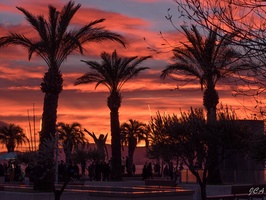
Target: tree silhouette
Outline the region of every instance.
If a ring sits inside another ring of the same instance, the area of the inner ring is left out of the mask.
[[[125,45],[123,37],[118,34],[109,31],[101,27],[94,27],[105,20],[103,19],[99,19],[91,22],[79,28],[70,28],[70,22],[75,14],[81,6],[80,4],[75,5],[73,1],[69,1],[59,12],[54,6],[49,5],[48,20],[45,19],[43,15],[35,16],[28,11],[21,7],[17,7],[25,16],[30,25],[32,26],[33,30],[37,32],[39,38],[29,38],[25,35],[17,33],[11,32],[6,36],[0,37],[0,47],[5,47],[11,45],[16,45],[24,47],[28,50],[28,57],[30,61],[33,54],[41,58],[46,62],[48,69],[43,78],[41,85],[41,90],[45,93],[42,118],[42,128],[40,134],[40,144],[46,138],[53,137],[56,131],[57,111],[58,101],[59,95],[63,88],[63,80],[60,68],[62,64],[70,54],[77,50],[79,53],[83,54],[83,43],[93,42],[114,41]]]
[[[38,40],[29,38],[24,35],[16,33],[11,33],[8,35],[0,38],[0,47],[11,45],[19,45],[28,49],[29,58],[30,60],[34,53],[45,61],[48,66],[48,72],[45,73],[41,87],[42,90],[45,94],[42,121],[41,140],[42,142],[42,138],[50,137],[50,134],[54,135],[56,122],[56,113],[59,93],[61,93],[63,81],[60,67],[65,60],[73,51],[77,50],[81,53],[83,53],[83,48],[82,44],[89,42],[100,42],[108,40],[116,41],[124,45],[122,36],[104,29],[105,28],[94,26],[104,21],[104,19],[95,20],[78,29],[69,30],[68,28],[71,20],[77,11],[82,6],[79,4],[75,5],[73,1],[69,1],[60,12],[56,10],[56,8],[49,4],[49,18],[48,22],[42,15],[35,16],[26,10],[20,7],[17,7],[26,17],[29,23],[37,32],[39,37]]]
[[[161,78],[165,79],[168,76],[178,74],[185,75],[188,81],[198,81],[203,91],[203,104],[207,111],[207,122],[210,124],[216,120],[216,107],[219,102],[219,96],[216,87],[217,82],[235,73],[241,69],[239,59],[241,58],[241,54],[236,51],[233,47],[230,40],[232,36],[227,34],[221,37],[217,34],[217,29],[210,30],[206,38],[202,35],[201,35],[196,26],[192,25],[191,29],[189,29],[185,26],[181,26],[182,29],[188,41],[187,43],[181,42],[182,46],[173,48],[173,62],[175,63],[169,65],[162,71]],[[176,76],[174,80],[179,80]]]
[[[216,111],[219,100],[219,96],[216,87],[217,82],[223,79],[227,78],[244,69],[241,65],[241,54],[239,53],[233,48],[231,38],[235,35],[226,34],[222,36],[218,35],[218,30],[214,29],[208,30],[208,37],[204,38],[193,24],[191,30],[184,26],[181,27],[189,43],[182,43],[181,41],[182,47],[175,47],[173,50],[174,55],[173,57],[174,63],[167,66],[162,72],[161,77],[164,78],[168,76],[179,74],[187,77],[186,81],[194,80],[199,81],[201,88],[203,91],[203,104],[207,111],[207,124],[211,126],[216,122]],[[211,169],[217,171],[212,173],[213,177],[209,176],[209,183],[221,183],[221,180],[219,168],[217,168],[217,164],[213,161],[213,166]],[[208,150],[214,152],[218,149],[214,146]],[[214,161],[217,158],[213,157]],[[178,80],[175,76],[174,78]]]
[[[213,163],[213,156],[217,156],[219,165],[225,158],[226,160],[225,150],[230,150],[230,157],[235,152],[241,152],[247,155],[250,149],[250,143],[252,136],[251,131],[246,124],[244,124],[238,121],[235,114],[226,109],[219,110],[217,120],[214,125],[210,128],[206,122],[206,117],[202,109],[191,109],[187,112],[181,112],[179,116],[175,114],[164,116],[158,115],[154,117],[151,126],[158,126],[158,131],[156,131],[156,127],[153,128],[156,137],[152,137],[151,144],[149,148],[154,150],[149,152],[149,156],[158,156],[158,151],[165,150],[163,153],[171,159],[178,159],[185,165],[195,177],[200,187],[201,200],[206,200],[207,198],[206,190],[207,182],[212,171]],[[214,154],[208,150],[212,145],[219,146],[219,151]],[[169,153],[167,155],[167,149]]]
[[[101,159],[102,160],[104,161],[106,157],[108,160],[108,153],[106,145],[106,140],[108,136],[108,132],[104,137],[104,134],[100,134],[99,138],[97,138],[95,134],[93,133],[95,132],[90,132],[86,129],[83,130],[88,133],[93,139],[95,144],[96,144],[97,148],[98,152],[99,151]]]
[[[264,15],[266,8],[264,1],[244,0],[246,1],[232,0],[215,0],[211,1],[191,0],[174,0],[178,7],[179,14],[185,20],[197,24],[206,28],[207,29],[211,29],[215,28],[220,31],[229,34],[234,33],[235,37],[231,38],[233,44],[239,48],[245,54],[246,60],[249,64],[249,70],[244,72],[239,73],[237,82],[235,82],[234,95],[237,96],[248,97],[248,100],[253,99],[255,105],[253,109],[249,107],[248,109],[252,109],[256,116],[265,116],[265,100],[264,95],[266,86],[265,82],[266,74],[266,70],[265,66],[266,62],[265,55],[265,50],[266,44],[265,37],[266,19]],[[170,14],[168,18],[172,18]],[[243,107],[247,107],[244,103]]]
[[[62,141],[64,152],[66,156],[66,163],[68,163],[68,165],[71,161],[71,154],[75,148],[77,150],[80,144],[84,146],[87,142],[87,139],[86,139],[84,134],[81,129],[81,125],[79,123],[75,122],[71,124],[66,124],[62,122],[60,122],[56,125],[58,126],[59,140]]]
[[[14,152],[15,148],[18,146],[26,143],[30,141],[28,139],[26,136],[23,132],[23,130],[21,127],[14,124],[10,124],[8,125],[4,125],[0,127],[0,143],[5,144],[6,148],[7,148],[8,152]]]
[[[136,120],[131,119],[127,122],[126,122],[121,125],[121,134],[122,144],[124,143],[127,147],[128,145],[128,162],[126,168],[127,166],[127,172],[129,176],[132,176],[133,162],[134,152],[136,148],[138,143],[139,143],[143,140],[145,140],[145,137],[147,133],[147,129],[145,124],[140,122]]]
[[[140,63],[151,57],[149,56],[137,58],[139,56],[121,58],[118,56],[116,50],[111,55],[105,52],[101,53],[102,63],[100,63],[93,61],[82,61],[89,65],[91,71],[78,78],[75,83],[76,85],[81,84],[92,83],[96,82],[96,87],[101,84],[105,85],[109,89],[110,95],[107,100],[107,104],[110,110],[111,132],[112,164],[112,180],[122,180],[121,168],[122,170],[121,161],[121,140],[119,118],[119,109],[121,105],[122,100],[121,91],[122,86],[129,80],[134,77],[138,75],[140,71],[147,69],[149,67],[139,67]]]
[[[165,127],[169,126],[169,123],[175,118],[168,115],[161,115],[160,112],[156,112],[156,116],[152,116],[148,126],[149,130],[149,136],[150,140],[149,142],[149,146],[146,150],[146,154],[148,158],[157,160],[159,164],[161,160],[161,167],[160,171],[161,175],[163,175],[163,171],[164,163],[169,163],[173,160],[179,160],[180,154],[179,150],[169,138],[169,133],[168,133],[166,128]]]

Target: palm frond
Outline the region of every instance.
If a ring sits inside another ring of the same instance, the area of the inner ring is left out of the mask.
[[[161,78],[165,79],[167,76],[171,76],[175,74],[182,74],[193,77],[193,76],[199,80],[201,87],[206,86],[208,80],[212,80],[213,84],[216,84],[217,81],[235,72],[236,67],[232,64],[237,63],[241,57],[241,54],[237,53],[231,46],[230,38],[234,37],[234,34],[221,36],[220,34],[218,35],[217,29],[213,29],[209,30],[208,36],[204,38],[201,35],[196,26],[192,26],[190,30],[185,26],[182,26],[182,28],[188,41],[187,43],[181,41],[182,47],[177,47],[173,49],[174,56],[173,57],[174,64],[169,65],[163,70],[161,74]]]
[[[37,31],[40,37],[43,41],[44,42],[47,44],[49,44],[49,40],[48,38],[49,32],[48,25],[46,21],[43,16],[38,16],[38,26],[39,26]]]
[[[196,68],[192,65],[183,64],[179,63],[175,63],[175,64],[168,65],[162,72],[160,77],[163,79],[164,79],[168,76],[174,73],[182,72],[186,74],[187,75],[192,76],[196,76],[194,77],[200,78],[201,76],[201,75]]]
[[[62,9],[60,13],[59,21],[58,22],[57,31],[59,40],[62,39],[63,36],[67,30],[67,26],[68,27],[71,20],[77,11],[81,6],[81,4],[78,4],[75,6],[73,1],[69,1]]]
[[[115,50],[111,55],[105,52],[101,53],[102,62],[100,63],[93,61],[81,61],[86,63],[90,67],[90,71],[77,79],[74,84],[76,85],[89,83],[96,82],[96,87],[101,84],[105,85],[110,91],[119,91],[126,82],[130,79],[135,76],[141,71],[148,69],[148,67],[139,67],[138,65],[152,56],[147,56],[138,58],[137,56],[122,58],[119,57]]]
[[[60,13],[57,9],[51,5],[48,6],[49,10],[48,17],[48,21],[41,15],[36,16],[28,11],[21,7],[17,7],[25,16],[30,25],[36,30],[39,35],[38,41],[34,41],[22,35],[11,33],[7,36],[0,38],[0,47],[4,47],[10,45],[20,45],[28,48],[29,56],[29,60],[35,52],[37,56],[41,56],[45,61],[49,67],[55,67],[59,68],[63,62],[73,51],[78,50],[82,55],[84,50],[82,44],[89,42],[95,42],[112,41],[117,42],[126,47],[126,43],[124,37],[116,33],[107,30],[103,27],[94,27],[106,19],[101,19],[95,20],[80,28],[75,28],[68,31],[67,27],[68,28],[72,18],[81,6],[80,4],[76,4],[72,1],[70,1],[61,9]],[[40,46],[36,46],[36,44],[43,44]]]
[[[103,27],[99,28],[95,28],[93,29],[91,28],[89,32],[89,33],[86,34],[85,37],[81,38],[81,43],[90,42],[97,42],[97,43],[105,41],[112,41],[117,42],[121,44],[125,47],[127,46],[127,43],[124,37],[119,34],[103,29]]]
[[[22,12],[26,17],[27,21],[35,28],[35,30],[39,31],[39,23],[38,18],[31,13],[24,9],[25,8],[19,7],[15,7]]]

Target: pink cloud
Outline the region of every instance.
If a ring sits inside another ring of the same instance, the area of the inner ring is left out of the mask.
[[[74,25],[81,25],[100,18],[107,18],[100,26],[104,26],[109,30],[118,32],[125,36],[130,43],[129,47],[125,49],[121,45],[110,42],[99,44],[94,43],[85,45],[86,50],[83,56],[75,55],[69,57],[61,68],[64,80],[64,89],[60,95],[59,99],[58,114],[58,122],[62,121],[66,123],[79,122],[88,130],[93,131],[97,134],[110,132],[110,112],[106,104],[109,93],[105,87],[101,86],[95,90],[95,84],[73,86],[75,79],[87,72],[88,68],[85,63],[81,63],[79,59],[88,60],[99,60],[100,53],[105,50],[111,54],[115,48],[120,56],[142,56],[151,55],[154,57],[146,61],[142,64],[151,68],[144,72],[124,85],[122,92],[123,99],[121,108],[119,112],[121,123],[125,122],[131,118],[147,123],[150,119],[150,114],[155,115],[157,111],[178,114],[180,110],[185,111],[191,107],[202,107],[202,93],[199,89],[198,83],[193,83],[180,87],[183,83],[178,83],[170,79],[161,80],[159,77],[162,69],[171,61],[171,47],[160,37],[159,32],[149,29],[157,23],[142,18],[129,16],[123,14],[97,9],[83,5],[73,20]],[[39,119],[41,118],[44,94],[40,91],[39,87],[43,76],[47,69],[46,63],[35,56],[29,62],[27,52],[24,48],[11,47],[0,50],[0,83],[1,97],[0,101],[1,109],[0,120],[21,125],[22,129],[28,127],[28,121],[27,110],[30,110],[30,115],[32,115],[32,104],[35,103],[36,125],[39,128]],[[15,24],[5,23],[0,25],[0,37],[10,31],[18,32],[33,37],[37,37],[36,33],[28,25],[21,12],[16,9],[15,6],[21,6],[35,14],[43,13],[47,13],[47,2],[34,2],[27,0],[12,1],[12,6],[1,3],[0,9],[17,16],[22,16],[18,21],[22,24]],[[220,97],[220,102],[224,104],[232,105],[240,110],[242,103],[231,96],[231,90],[225,83],[217,86]],[[185,37],[175,31],[167,31],[162,33],[171,45],[179,45],[179,41],[183,41]],[[57,0],[52,3],[61,10],[63,4],[62,1]],[[138,2],[143,2],[148,3],[159,2],[159,0],[138,0]],[[152,50],[152,47],[161,52],[159,54]],[[245,104],[251,107],[252,103]]]

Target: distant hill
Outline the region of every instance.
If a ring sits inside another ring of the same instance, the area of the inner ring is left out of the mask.
[[[0,121],[0,127],[8,125],[9,124],[3,121]]]

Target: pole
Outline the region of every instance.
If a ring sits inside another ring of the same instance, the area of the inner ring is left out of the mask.
[[[31,151],[30,140],[28,140],[29,146],[29,151]],[[26,135],[28,138],[28,127],[26,127]]]
[[[29,125],[30,137],[30,141],[31,145],[29,145],[33,148],[32,143],[32,137],[31,126],[29,114],[29,110],[27,110],[28,116]],[[32,149],[32,150],[33,150],[33,149]]]
[[[40,136],[42,129],[42,117],[40,120],[40,128],[38,138],[38,142],[39,140],[38,146],[40,143]]]
[[[56,132],[56,142],[55,140],[56,146],[56,159],[55,174],[55,184],[59,183],[58,182],[58,145],[59,135],[57,130]]]
[[[37,150],[36,143],[36,133],[35,120],[35,111],[34,102],[33,105],[33,123],[34,129],[33,127],[34,133],[34,150],[36,151]]]

